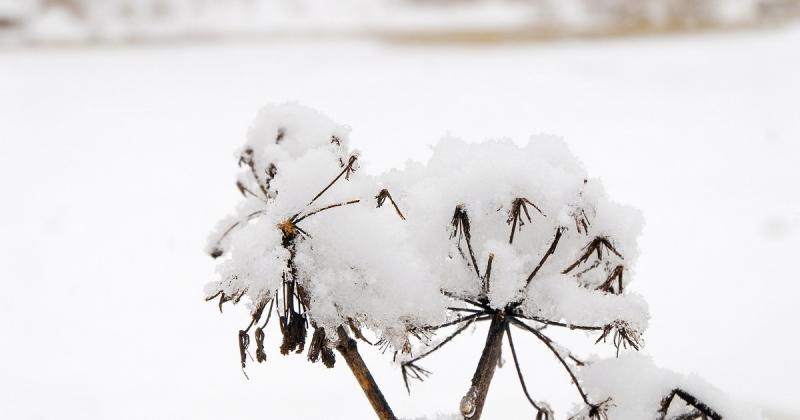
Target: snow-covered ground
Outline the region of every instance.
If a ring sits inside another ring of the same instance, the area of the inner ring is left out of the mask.
[[[244,307],[223,316],[202,298],[202,286],[213,277],[214,263],[202,252],[208,230],[237,200],[234,153],[260,104],[299,100],[353,127],[352,140],[372,172],[426,156],[428,146],[446,133],[472,140],[507,136],[522,141],[531,133],[561,134],[593,174],[602,177],[611,197],[643,209],[646,220],[634,287],[650,301],[652,317],[644,348],[665,368],[698,373],[727,392],[795,418],[800,409],[795,393],[800,343],[795,335],[800,290],[794,253],[800,249],[800,78],[800,28],[769,32],[633,40],[471,47],[393,47],[368,43],[311,42],[17,50],[0,51],[0,190],[4,191],[0,222],[0,332],[0,417],[14,419],[125,419],[372,418],[371,410],[347,370],[308,364],[303,356],[281,357],[274,328],[268,336],[269,361],[249,369],[249,382],[238,367],[237,332],[246,316]],[[478,359],[485,326],[480,326],[470,338],[463,337],[422,365],[435,374],[406,397],[399,371],[378,351],[363,352],[399,415],[453,412]],[[563,413],[576,398],[555,360],[537,342],[518,339],[531,391]],[[500,369],[488,397],[485,419],[526,419],[532,416],[511,368]]]

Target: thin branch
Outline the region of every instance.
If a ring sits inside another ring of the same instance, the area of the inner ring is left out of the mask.
[[[492,266],[493,261],[494,257],[494,254],[489,254],[483,281],[483,286],[482,295],[488,298],[490,290],[490,285]]]
[[[453,230],[450,236],[451,239],[456,237],[458,237],[457,242],[460,250],[460,242],[462,237],[465,239],[470,257],[472,265],[479,279],[482,278],[471,243],[471,228],[469,218],[467,213],[463,206],[464,205],[459,205],[455,208],[451,223]]]
[[[407,220],[403,214],[387,189],[382,189],[375,197],[377,200],[377,208],[380,208],[384,203],[387,197],[398,215],[402,220]]]
[[[267,311],[267,316],[265,321],[261,328],[266,328],[271,317],[272,309],[274,304],[277,297],[270,299],[270,305],[268,310]]]
[[[260,177],[256,168],[255,162],[253,158],[253,150],[249,147],[244,150],[242,155],[240,157],[239,164],[245,163],[249,168],[257,184],[264,195],[264,197],[269,197],[268,188],[268,181],[262,181]]]
[[[605,342],[605,340],[613,330],[614,333],[613,338],[613,344],[616,348],[616,354],[618,358],[621,347],[627,348],[629,345],[637,351],[641,349],[641,339],[638,331],[630,327],[628,323],[621,320],[617,320],[605,326],[601,335],[594,343],[599,343],[601,340]]]
[[[362,332],[356,321],[352,318],[348,317],[347,319],[347,323],[351,331],[352,331],[356,338],[370,345],[375,345],[365,337]]]
[[[588,227],[592,225],[589,221],[585,211],[583,208],[578,208],[572,213],[576,226],[576,231],[580,234],[588,235]]]
[[[357,158],[354,154],[349,159],[343,170],[324,188],[316,195],[311,200],[307,205],[312,204],[337,182],[342,176],[346,176],[347,179],[349,179],[349,175],[353,170],[352,166],[356,162]]]
[[[528,287],[532,280],[538,272],[542,267],[548,258],[554,253],[556,249],[563,232],[563,227],[558,227],[555,234],[554,238],[550,246],[543,256],[538,264],[527,278],[525,287]]]
[[[220,236],[217,240],[211,252],[211,257],[216,258],[222,255],[224,251],[219,247],[222,242],[230,233],[244,222],[248,222],[267,213],[266,210],[259,210],[249,214],[245,216],[244,220],[238,220],[228,227]]]
[[[518,224],[520,231],[524,223],[522,216],[523,211],[529,223],[533,221],[528,210],[527,205],[529,204],[535,208],[539,213],[546,217],[539,207],[526,198],[519,197],[513,200],[507,221],[508,224],[512,225],[509,240],[509,244],[513,244],[513,241]]]
[[[401,366],[401,373],[403,378],[404,384],[406,388],[408,393],[410,394],[410,387],[408,379],[411,378],[423,382],[425,378],[431,375],[431,372],[423,368],[412,363],[406,363]]]
[[[476,318],[466,317],[460,321],[466,321],[466,323],[460,327],[450,335],[432,348],[413,358],[403,363],[404,364],[412,363],[416,362],[438,350],[469,327],[474,322]]]
[[[580,264],[587,261],[592,254],[596,252],[598,260],[602,260],[603,256],[602,249],[605,248],[622,259],[624,259],[622,256],[611,243],[608,237],[598,236],[587,245],[584,247],[585,251],[576,261],[562,271],[562,274],[567,274]]]
[[[360,202],[361,200],[356,199],[356,200],[347,201],[347,202],[333,204],[317,209],[298,218],[294,219],[293,223],[296,224],[309,217],[322,212],[326,210],[338,207],[355,204]],[[299,214],[294,216],[296,217],[300,214]]]
[[[487,313],[483,310],[480,310],[468,308],[452,307],[447,307],[447,309],[452,311],[459,312],[466,312],[476,314],[483,314]]]
[[[679,388],[674,388],[671,393],[662,400],[661,407],[659,411],[660,416],[658,420],[664,420],[668,412],[670,406],[675,396],[680,397],[689,405],[700,411],[705,416],[709,417],[713,420],[721,420],[722,416],[713,409],[689,393]]]
[[[244,197],[247,197],[248,194],[255,198],[259,199],[261,201],[266,203],[267,202],[266,198],[259,195],[255,193],[251,190],[242,182],[237,180],[236,184],[237,188]]]
[[[554,321],[543,318],[532,316],[522,315],[519,311],[515,311],[514,316],[519,317],[547,325],[567,328],[571,330],[580,330],[595,331],[604,330],[606,326],[591,326],[570,324],[556,321]]]
[[[477,318],[488,314],[484,312],[475,312],[463,317],[460,317],[455,320],[436,325],[432,326],[427,326],[420,328],[424,330],[432,331],[458,324],[464,322],[473,318]],[[447,308],[450,309],[455,309],[453,308]]]
[[[601,285],[596,288],[596,290],[600,290],[609,293],[617,294],[618,295],[623,293],[623,280],[624,266],[618,264],[607,278]],[[616,280],[616,291],[614,288],[614,284]]]
[[[408,377],[422,381],[426,377],[430,375],[430,372],[416,365],[415,363],[440,349],[450,341],[466,329],[476,321],[477,315],[458,320],[458,322],[467,322],[450,335],[432,348],[413,358],[405,362],[401,363],[401,371],[404,383],[408,393],[410,394],[410,387],[408,381]],[[438,326],[438,327],[441,328],[447,325]]]
[[[539,331],[519,321],[512,317],[510,317],[511,322],[523,329],[532,333],[550,349],[568,373],[582,398],[585,403],[590,406],[595,406],[589,402],[587,395],[581,386],[577,378],[572,370],[556,348],[555,347],[550,339]]]
[[[546,411],[536,403],[530,395],[527,389],[520,366],[514,344],[509,325],[506,323],[506,332],[511,350],[513,359],[520,383],[521,386],[526,397],[531,404],[537,411],[537,418],[541,417],[540,415],[544,412],[544,418],[548,420],[552,419],[552,414]]]
[[[446,296],[454,299],[459,300],[472,305],[478,307],[487,311],[494,311],[494,309],[490,307],[486,304],[479,302],[469,298],[460,296],[452,292],[445,290],[440,290],[441,293]]]

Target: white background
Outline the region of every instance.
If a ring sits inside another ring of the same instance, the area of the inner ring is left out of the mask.
[[[0,419],[238,419],[373,418],[369,407],[343,363],[329,371],[298,356],[280,357],[274,327],[268,339],[269,363],[249,368],[250,382],[239,370],[236,332],[248,322],[244,307],[221,314],[202,298],[202,286],[214,276],[214,262],[202,253],[206,233],[236,202],[234,154],[260,104],[297,100],[353,127],[352,139],[373,172],[426,156],[428,146],[446,133],[476,141],[489,137],[511,137],[521,142],[534,133],[562,135],[593,175],[602,177],[611,197],[642,209],[646,219],[634,289],[650,300],[652,318],[645,349],[662,366],[697,374],[744,400],[778,412],[797,413],[798,323],[800,227],[800,76],[800,28],[764,32],[629,40],[472,47],[389,46],[358,42],[327,42],[16,49],[0,52]],[[407,397],[398,371],[387,356],[360,346],[398,414],[406,416],[455,411],[477,361],[485,325],[423,362],[435,375]],[[563,416],[576,396],[554,360],[537,343],[518,338],[529,386],[539,399],[551,400]],[[499,370],[488,399],[485,419],[528,419],[532,416],[509,365]]]

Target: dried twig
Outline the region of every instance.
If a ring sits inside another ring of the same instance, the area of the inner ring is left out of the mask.
[[[487,263],[483,279],[482,290],[482,296],[488,299],[489,292],[490,292],[492,264],[494,259],[494,254],[490,254],[488,257]]]
[[[565,323],[557,321],[554,321],[540,317],[524,315],[517,310],[512,314],[516,317],[522,318],[540,323],[551,326],[555,326],[567,328],[571,330],[580,330],[595,331],[604,330],[605,326],[594,326],[580,325]]]
[[[576,376],[564,358],[562,357],[560,352],[555,347],[551,339],[535,329],[512,317],[510,319],[513,324],[523,329],[532,333],[550,349],[568,373],[583,400],[588,406],[592,406],[588,399],[587,395],[581,386]]]
[[[407,220],[403,214],[387,189],[382,189],[375,197],[377,201],[377,208],[381,208],[387,198],[394,208],[399,217],[403,220]]]
[[[266,210],[259,210],[251,213],[245,216],[244,220],[238,220],[229,226],[220,236],[215,243],[210,252],[211,258],[217,258],[222,255],[223,255],[224,251],[221,247],[222,241],[235,229],[244,223],[248,222],[261,216],[266,214]]]
[[[258,173],[256,166],[255,160],[253,158],[254,152],[252,148],[249,147],[244,150],[240,156],[239,165],[246,164],[249,168],[254,179],[257,184],[262,192],[265,198],[269,197],[268,188],[268,180],[262,180]]]
[[[343,176],[345,176],[345,179],[348,180],[351,173],[355,171],[354,165],[357,160],[357,156],[353,155],[349,159],[347,164],[337,176],[325,187],[309,201],[308,205],[312,204],[326,192]]]
[[[355,204],[360,202],[361,200],[355,199],[357,200],[352,200],[345,202],[328,205],[318,209],[312,211],[302,216],[299,216],[299,213],[293,216],[293,223],[296,224],[309,217],[327,210],[329,209]]]
[[[420,368],[414,364],[416,362],[424,358],[438,350],[469,327],[478,318],[469,316],[459,321],[466,323],[460,327],[446,338],[433,347],[419,355],[401,364],[403,378],[408,392],[410,393],[410,389],[407,380],[408,378],[406,370],[409,365],[410,372],[413,373],[415,369],[419,370]],[[412,378],[422,380],[420,377],[416,377],[412,375]],[[426,377],[431,373],[426,371]]]
[[[482,278],[471,243],[471,228],[468,215],[462,204],[455,207],[451,223],[453,230],[450,237],[452,239],[457,237],[458,248],[461,249],[460,244],[462,237],[463,237],[467,245],[472,267],[473,267],[479,279]]]
[[[236,184],[237,188],[244,197],[247,197],[248,194],[253,197],[262,201],[263,202],[267,202],[266,198],[259,195],[255,193],[251,190],[242,182],[238,180],[237,180]]]
[[[571,213],[575,222],[577,232],[588,236],[588,227],[592,225],[589,221],[585,211],[583,208],[578,208]]]
[[[515,348],[509,325],[506,323],[506,333],[511,350],[513,359],[520,383],[521,386],[526,397],[531,404],[537,411],[537,420],[553,420],[553,413],[547,405],[543,404],[537,404],[530,395],[527,389],[521,370]]]
[[[542,267],[548,258],[554,253],[556,249],[563,232],[563,227],[558,227],[554,236],[554,238],[549,247],[537,265],[531,273],[526,280],[526,284],[525,287],[528,287],[535,276]]]
[[[572,264],[562,271],[562,274],[567,274],[580,264],[586,262],[593,253],[596,253],[598,259],[602,261],[603,255],[603,248],[604,248],[621,258],[623,258],[621,254],[615,248],[607,237],[599,236],[594,239],[586,246],[584,248],[585,252]]]
[[[468,297],[461,296],[455,293],[443,289],[439,291],[444,295],[453,299],[459,300],[490,312],[495,312],[495,309],[491,308],[487,303],[483,303],[475,300]]]
[[[640,350],[641,344],[641,338],[639,332],[629,326],[627,322],[619,320],[605,326],[601,335],[596,341],[595,343],[599,343],[602,339],[603,342],[611,333],[613,330],[613,344],[616,348],[616,354],[618,358],[621,347],[626,347],[630,346],[636,350]]]
[[[624,266],[618,264],[607,278],[601,285],[596,288],[596,290],[600,290],[609,293],[617,294],[618,295],[623,293],[623,280]],[[616,283],[616,291],[615,288],[615,281]]]
[[[665,420],[674,397],[677,396],[685,401],[686,403],[699,411],[704,419],[707,417],[713,420],[720,420],[723,418],[720,414],[691,394],[679,388],[675,388],[662,400],[659,412],[659,420]]]
[[[507,224],[511,225],[511,230],[509,240],[509,244],[512,244],[518,225],[520,230],[525,223],[522,214],[524,213],[529,223],[533,221],[528,210],[527,205],[531,205],[533,207],[542,215],[546,217],[539,207],[526,198],[521,197],[513,199],[507,220]]]

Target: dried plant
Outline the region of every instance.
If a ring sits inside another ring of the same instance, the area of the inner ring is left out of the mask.
[[[464,170],[435,171],[436,180],[423,165],[405,179],[365,177],[357,174],[359,157],[347,149],[347,132],[309,110],[293,110],[310,118],[308,125],[274,118],[287,110],[281,109],[254,126],[258,136],[241,152],[239,163],[245,172],[235,185],[245,200],[237,215],[219,228],[209,247],[210,256],[223,259],[220,280],[214,283],[207,300],[217,299],[220,310],[226,302],[239,303],[245,296],[252,305],[250,324],[237,335],[243,372],[250,356],[250,330],[254,328],[255,362],[267,361],[266,328],[274,309],[282,338],[278,348],[282,355],[306,353],[307,360],[334,367],[337,350],[355,376],[380,419],[396,418],[358,351],[356,339],[391,355],[410,394],[412,380],[424,381],[432,373],[420,364],[430,355],[446,348],[467,329],[488,321],[486,341],[468,390],[461,399],[460,410],[465,419],[480,419],[495,369],[499,367],[504,341],[509,346],[519,382],[537,420],[553,420],[554,412],[546,402],[531,396],[511,329],[534,336],[553,356],[569,378],[584,406],[572,419],[608,420],[620,402],[601,392],[588,393],[583,372],[594,366],[553,340],[546,329],[559,328],[596,335],[595,344],[610,341],[618,358],[624,349],[641,350],[648,315],[641,299],[627,291],[627,268],[634,260],[636,230],[626,226],[635,214],[606,200],[563,146],[546,143],[521,149],[509,143],[490,143],[481,147],[452,142],[436,147],[431,168],[452,167]],[[657,409],[664,420],[676,395],[695,411],[679,414],[715,418],[716,412],[688,393],[676,388]],[[384,209],[388,201],[397,217]]]

